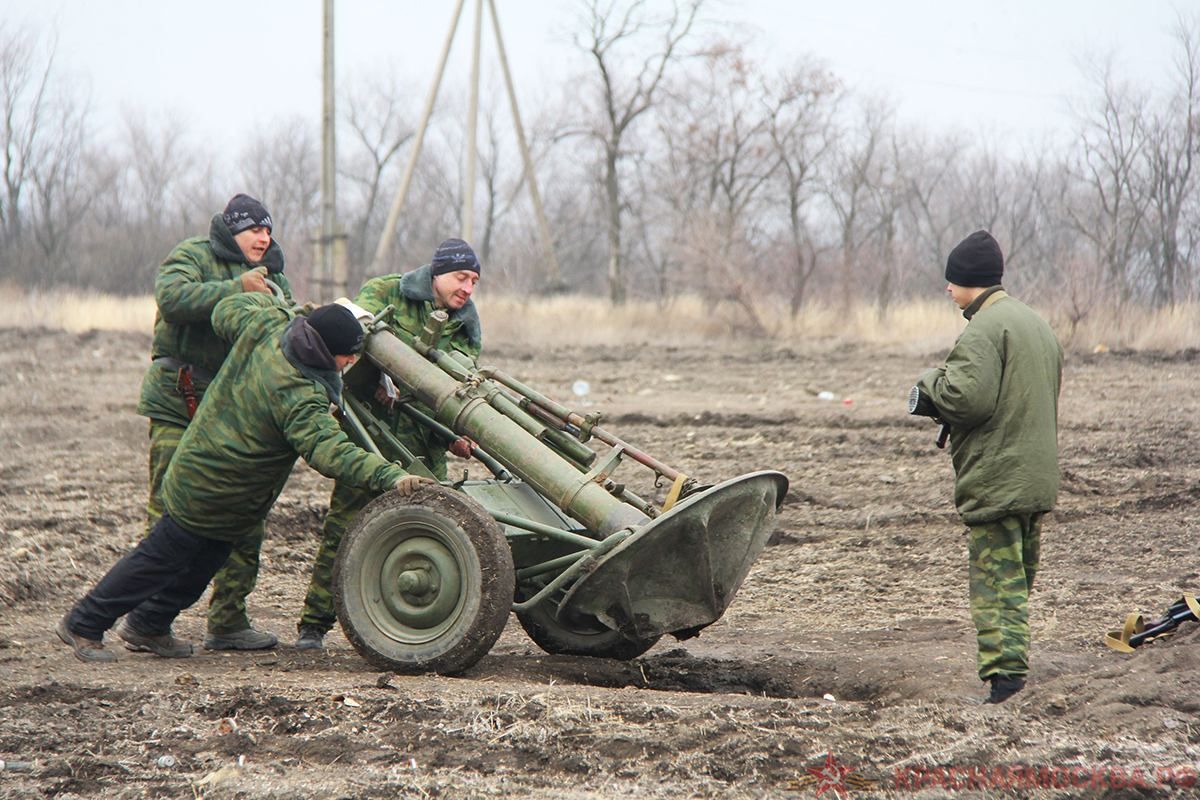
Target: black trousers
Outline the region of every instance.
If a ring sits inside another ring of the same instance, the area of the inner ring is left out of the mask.
[[[230,554],[232,543],[202,537],[183,528],[165,513],[146,537],[131,551],[119,560],[99,582],[71,609],[66,625],[73,634],[97,640],[122,616],[128,614],[127,624],[143,635],[159,635],[167,633],[178,614],[195,603]]]

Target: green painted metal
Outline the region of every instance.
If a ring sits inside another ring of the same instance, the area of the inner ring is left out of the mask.
[[[365,355],[433,412],[433,418],[414,417],[441,436],[469,436],[494,463],[487,465],[500,480],[454,482],[452,486],[478,503],[503,526],[516,569],[516,612],[537,611],[539,628],[560,626],[566,633],[609,631],[630,642],[649,642],[667,632],[685,638],[721,617],[766,544],[788,486],[786,477],[775,471],[753,472],[704,489],[695,480],[599,427],[600,414],[582,416],[495,369],[479,369],[435,348],[441,321],[434,319],[419,338],[387,329],[382,315],[369,325]],[[417,536],[379,549],[387,591],[384,602],[397,627],[411,626],[414,632],[395,631],[397,642],[438,630],[456,612],[445,606],[458,595],[461,577],[444,542]],[[626,491],[612,476],[627,458],[674,484],[665,511]],[[585,444],[592,439],[610,446],[598,453]],[[376,435],[370,418],[363,418],[360,427]],[[613,653],[644,651],[619,647]]]
[[[468,376],[465,381],[457,380],[385,328],[368,337],[365,353],[376,365],[410,389],[421,403],[434,411],[434,418],[458,434],[468,436],[484,445],[487,451],[514,474],[594,534],[602,537],[647,522],[648,516],[614,497],[597,483],[588,480],[563,457],[551,451],[537,438],[488,402],[486,381]]]

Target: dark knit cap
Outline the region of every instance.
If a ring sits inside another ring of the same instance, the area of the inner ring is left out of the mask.
[[[987,231],[979,230],[966,237],[950,253],[946,263],[945,277],[948,282],[964,287],[987,287],[999,285],[1002,279],[1004,263],[1003,255],[999,244]]]
[[[442,274],[464,270],[480,273],[480,264],[472,248],[463,239],[451,238],[442,242],[438,247],[431,262],[431,274],[435,277]]]
[[[235,235],[243,231],[255,227],[262,226],[270,230],[274,227],[270,214],[260,201],[243,193],[239,193],[230,199],[222,215],[224,221],[231,233]]]
[[[362,326],[349,309],[337,303],[331,303],[317,308],[308,315],[307,320],[309,324],[319,335],[332,355],[351,355],[361,351],[364,344],[364,331]]]

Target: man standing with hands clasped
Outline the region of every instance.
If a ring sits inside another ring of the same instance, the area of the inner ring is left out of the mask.
[[[1024,688],[1029,668],[1028,598],[1038,568],[1042,518],[1055,504],[1059,480],[1057,457],[1057,408],[1062,372],[1063,351],[1049,325],[1030,308],[1006,293],[1001,285],[1004,263],[1001,247],[987,231],[973,232],[950,252],[946,266],[947,291],[969,322],[942,366],[925,372],[915,386],[923,401],[932,403],[940,420],[949,426],[957,511],[969,529],[969,586],[971,614],[977,631],[979,678],[991,684],[987,703],[1000,703]]]

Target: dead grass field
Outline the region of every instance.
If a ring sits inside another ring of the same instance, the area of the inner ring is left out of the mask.
[[[567,346],[646,344],[702,345],[715,339],[741,341],[763,338],[746,332],[741,311],[730,303],[715,308],[696,297],[682,297],[665,306],[637,300],[616,309],[604,299],[565,295],[530,299],[487,294],[486,289],[477,296],[488,344],[535,346],[547,342]],[[922,353],[949,347],[965,323],[947,298],[938,297],[896,304],[883,313],[863,302],[845,305],[809,304],[795,317],[765,301],[759,311],[772,342],[823,340],[843,344],[886,345]],[[152,296],[121,297],[90,292],[58,290],[31,293],[0,283],[0,327],[34,326],[67,331],[151,331],[155,309]],[[1193,348],[1200,339],[1200,308],[1190,304],[1166,309],[1098,310],[1079,322],[1066,346],[1081,353],[1096,350],[1149,350],[1169,352]],[[1039,299],[1021,298],[1041,311],[1065,340],[1071,328],[1063,311]]]
[[[1127,657],[1104,649],[1100,636],[1131,610],[1157,614],[1183,591],[1200,589],[1195,543],[1200,527],[1197,352],[1183,347],[1133,353],[1114,338],[1107,353],[1075,352],[1068,357],[1061,409],[1062,491],[1044,538],[1043,567],[1033,598],[1033,674],[1029,688],[1004,706],[981,706],[967,602],[965,542],[951,503],[951,470],[931,425],[903,414],[907,389],[920,370],[939,361],[958,324],[948,301],[917,313],[937,316],[936,344],[842,338],[815,329],[757,342],[676,332],[674,316],[613,326],[614,341],[573,342],[599,306],[569,306],[572,323],[515,320],[521,307],[488,301],[486,361],[562,400],[578,378],[591,383],[590,402],[623,437],[707,483],[765,467],[783,471],[792,483],[775,536],[725,616],[692,641],[665,640],[631,663],[545,655],[512,622],[490,654],[462,678],[402,677],[375,673],[335,631],[327,653],[204,654],[177,662],[122,651],[118,666],[101,668],[78,664],[51,631],[63,611],[142,535],[147,423],[133,411],[149,344],[148,332],[31,324],[43,306],[34,298],[25,319],[0,318],[0,757],[30,763],[29,772],[0,771],[0,798],[161,798],[745,798],[818,796],[817,771],[830,762],[844,770],[841,797],[944,797],[947,769],[1059,770],[1077,781],[1055,790],[1034,782],[1005,792],[1020,797],[1190,797],[1200,757],[1200,633],[1194,624]],[[330,485],[301,465],[271,516],[260,585],[250,600],[257,622],[291,642]],[[203,601],[180,618],[177,633],[197,640],[203,633]],[[954,797],[997,797],[996,785],[955,788]]]

